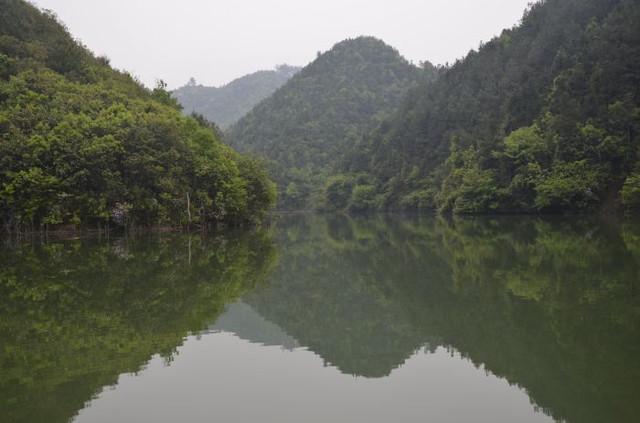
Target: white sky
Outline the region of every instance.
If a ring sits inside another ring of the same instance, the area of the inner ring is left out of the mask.
[[[303,66],[311,62],[319,51],[327,51],[337,42],[362,35],[373,35],[399,50],[402,55],[415,63],[428,60],[435,64],[443,64],[464,56],[469,50],[518,23],[530,0],[326,0],[309,2],[295,0],[32,0],[37,6],[54,11],[67,26],[72,34],[98,55],[107,55],[114,67],[129,71],[151,88],[160,77],[173,89],[185,84],[191,76],[203,85],[219,86],[243,75],[284,63]]]

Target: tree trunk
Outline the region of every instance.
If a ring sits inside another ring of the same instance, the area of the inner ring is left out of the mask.
[[[190,227],[191,221],[190,201],[190,199],[189,192],[187,192],[186,195],[187,204],[187,208],[188,228]]]

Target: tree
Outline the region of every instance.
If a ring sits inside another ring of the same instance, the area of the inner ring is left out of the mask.
[[[151,96],[154,100],[160,103],[173,108],[179,111],[182,110],[182,106],[178,103],[177,99],[173,98],[167,88],[166,82],[161,79],[157,79],[155,88],[152,91]]]

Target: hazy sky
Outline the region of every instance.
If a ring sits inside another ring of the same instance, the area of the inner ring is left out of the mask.
[[[153,86],[158,78],[165,80],[171,89],[184,85],[191,76],[204,85],[219,86],[245,74],[264,69],[273,69],[276,64],[306,65],[314,59],[319,51],[324,52],[343,39],[366,35],[378,37],[399,50],[402,55],[415,63],[428,60],[435,64],[443,64],[464,56],[472,48],[477,48],[480,41],[487,41],[507,28],[517,24],[530,0],[326,0],[310,2],[294,0],[32,0],[37,6],[54,11],[67,26],[74,37],[78,38],[96,54],[109,57],[113,66],[130,72],[148,86]]]

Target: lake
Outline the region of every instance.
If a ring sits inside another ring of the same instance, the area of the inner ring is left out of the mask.
[[[360,216],[277,215],[270,228],[250,231],[63,239],[6,241],[0,252],[0,422],[426,422],[640,422],[640,223],[579,218],[499,217],[455,218],[402,216]]]

